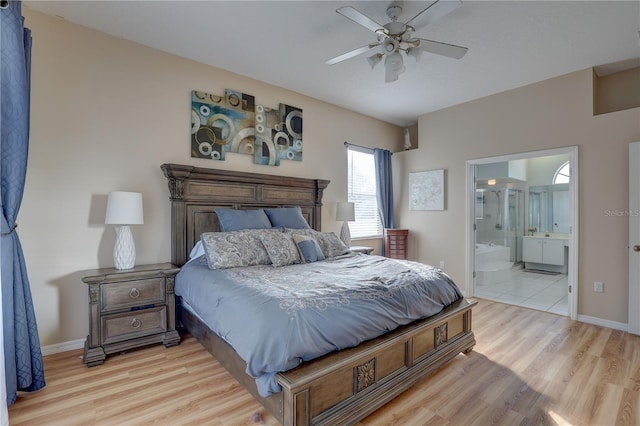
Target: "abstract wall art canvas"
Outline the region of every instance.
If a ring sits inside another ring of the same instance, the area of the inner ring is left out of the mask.
[[[253,96],[226,89],[224,97],[197,91],[192,91],[192,106],[191,151],[192,157],[224,160],[227,152],[254,154],[255,101]]]
[[[409,173],[409,188],[410,210],[444,210],[444,169],[435,170],[420,172]]]
[[[227,152],[253,155],[255,164],[279,166],[281,159],[302,161],[302,109],[280,103],[278,110],[259,105],[255,105],[255,97],[226,88],[224,97],[214,95],[198,91],[192,91],[191,157],[224,160]]]

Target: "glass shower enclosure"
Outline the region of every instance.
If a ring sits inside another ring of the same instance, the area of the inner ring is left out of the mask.
[[[476,263],[495,260],[496,256],[502,261],[507,261],[511,264],[522,262],[522,238],[526,233],[525,222],[527,183],[513,178],[480,179],[476,183]],[[478,256],[482,251],[494,254],[490,256]],[[476,265],[477,269],[482,269],[482,265]],[[506,263],[501,266],[506,267]]]

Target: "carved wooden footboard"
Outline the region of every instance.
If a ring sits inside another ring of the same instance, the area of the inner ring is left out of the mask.
[[[471,308],[476,302],[463,299],[433,317],[407,326],[354,348],[333,353],[278,375],[276,380],[283,386],[283,415],[280,421],[286,425],[331,424],[348,424],[364,417],[380,407],[461,352],[470,351],[476,343],[471,328]]]
[[[220,338],[187,309],[180,309],[179,319],[190,333],[200,341],[233,376],[284,425],[349,424],[363,418],[460,353],[471,351],[476,342],[471,327],[471,309],[477,303],[473,300],[461,299],[431,318],[414,322],[356,347],[333,353],[303,364],[292,370],[280,373],[275,377],[284,390],[267,398],[260,397],[254,379],[245,374],[246,364],[226,342]],[[243,209],[262,207],[275,207],[300,206],[309,224],[315,229],[320,230],[322,194],[329,180],[294,178],[199,168],[181,165],[163,164],[162,169],[169,182],[172,211],[172,263],[182,266],[188,258],[188,254],[202,232],[219,230],[215,207]]]
[[[333,353],[303,364],[294,369],[279,374],[275,377],[284,390],[267,398],[261,397],[257,391],[254,379],[245,374],[246,365],[229,345],[221,339],[187,310],[183,311],[184,325],[231,374],[283,425],[342,425],[352,423],[371,413],[460,353],[471,351],[476,342],[471,327],[471,309],[477,302],[473,300],[461,299],[433,317],[404,326],[380,337],[366,342],[356,347]]]

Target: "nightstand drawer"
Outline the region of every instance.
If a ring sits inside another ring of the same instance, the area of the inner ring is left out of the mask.
[[[163,333],[167,331],[167,311],[166,306],[152,308],[116,314],[106,315],[101,318],[102,324],[102,337],[101,342],[103,345],[158,333]]]
[[[101,293],[101,311],[106,312],[127,309],[134,307],[150,305],[157,305],[165,303],[165,281],[164,277],[155,277],[153,278],[119,282],[102,285],[100,289]]]

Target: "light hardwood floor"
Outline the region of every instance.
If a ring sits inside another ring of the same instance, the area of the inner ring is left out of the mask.
[[[478,343],[471,354],[458,356],[434,374],[424,379],[379,410],[361,421],[359,425],[490,425],[505,424],[640,425],[640,337],[605,328],[572,321],[562,316],[481,300],[473,314],[473,325]],[[127,425],[134,424],[253,425],[252,416],[259,411],[265,424],[276,424],[275,420],[237,383],[197,341],[187,335],[179,346],[167,349],[160,345],[109,357],[103,365],[89,369],[82,363],[80,350],[45,357],[46,388],[38,393],[22,395],[9,409],[10,425]]]

